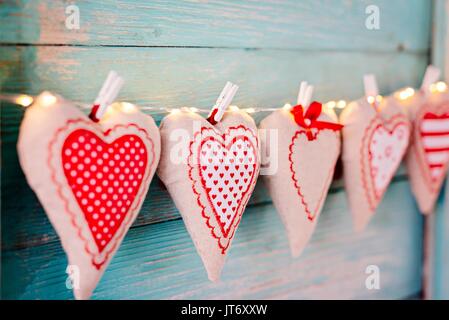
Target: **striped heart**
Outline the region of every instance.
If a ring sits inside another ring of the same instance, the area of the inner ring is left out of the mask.
[[[424,114],[420,123],[420,135],[425,157],[425,161],[430,173],[430,177],[433,183],[438,183],[442,176],[446,173],[449,160],[449,113],[439,115],[429,112]]]

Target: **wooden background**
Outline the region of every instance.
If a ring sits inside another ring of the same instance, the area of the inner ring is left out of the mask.
[[[418,86],[431,57],[443,62],[445,49],[438,37],[445,37],[444,1],[413,0],[233,1],[61,1],[1,0],[0,5],[0,83],[2,92],[24,92],[35,95],[46,88],[74,100],[88,102],[93,100],[109,70],[114,69],[127,80],[118,99],[148,106],[181,107],[185,106],[210,108],[227,79],[241,86],[233,102],[241,107],[278,107],[295,99],[299,83],[304,78],[316,86],[315,98],[324,101],[332,99],[355,99],[362,95],[362,75],[369,72],[376,74],[381,94],[387,94],[404,86]],[[299,259],[291,259],[284,230],[263,185],[259,183],[235,236],[220,283],[209,282],[178,212],[158,179],[154,179],[142,210],[93,295],[97,299],[267,298],[271,299],[318,298],[419,298],[423,292],[424,220],[416,208],[405,173],[402,169],[395,178],[377,214],[365,232],[360,234],[353,233],[344,187],[339,181],[334,183],[310,245]],[[3,299],[71,299],[73,294],[65,286],[67,261],[54,231],[34,194],[28,186],[18,163],[16,149],[18,129],[24,111],[19,106],[1,103],[1,151],[2,155],[1,218],[1,294]],[[449,298],[449,275],[444,269],[449,261],[447,254],[449,211],[442,194],[434,221],[436,227],[431,269],[432,297]],[[366,267],[374,264],[380,267],[381,290],[369,290],[365,288]],[[80,30],[67,30],[65,8],[73,2],[80,8]],[[365,9],[370,3],[380,7],[380,30],[367,30]],[[158,121],[164,115],[152,114]]]

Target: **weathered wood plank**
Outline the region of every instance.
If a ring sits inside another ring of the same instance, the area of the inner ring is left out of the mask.
[[[381,207],[366,231],[357,235],[353,232],[344,191],[330,194],[312,240],[302,257],[295,259],[290,258],[285,232],[272,205],[253,206],[245,212],[227,261],[221,283],[214,284],[208,281],[198,256],[181,220],[175,220],[133,229],[129,233],[94,294],[93,299],[148,299],[225,298],[239,299],[252,298],[292,299],[305,298],[402,298],[418,294],[421,286],[422,232],[422,216],[415,210],[407,181],[399,181],[392,185]],[[65,270],[66,260],[58,242],[24,249],[3,252],[2,287],[3,299],[65,299],[71,297],[71,292],[65,288]],[[368,290],[365,286],[365,270],[368,265],[377,265],[380,270],[380,290]]]
[[[276,107],[292,100],[296,95],[298,81],[306,78],[316,85],[316,99],[357,98],[362,92],[361,74],[372,71],[377,74],[382,92],[386,93],[405,85],[418,85],[426,65],[426,56],[415,54],[388,54],[280,51],[266,50],[256,51],[213,49],[110,48],[21,47],[2,49],[8,54],[1,58],[8,67],[3,78],[4,91],[36,93],[49,88],[71,99],[88,101],[94,97],[111,66],[126,77],[127,83],[121,95],[121,99],[152,106],[180,107],[185,106],[208,107],[213,103],[226,80],[230,79],[239,84],[240,88],[235,102],[244,107]],[[3,225],[6,231],[2,236],[2,248],[15,248],[44,243],[55,239],[54,231],[50,228],[41,207],[33,193],[26,183],[18,162],[16,148],[18,130],[24,109],[4,103],[1,108],[2,156],[3,169],[2,180]],[[166,193],[155,180],[137,222],[140,225],[177,218],[179,214]],[[264,189],[259,187],[251,203],[269,201]],[[155,119],[162,118],[160,113]]]
[[[432,28],[431,47],[432,45],[431,56],[431,62],[436,66],[442,70],[442,74],[446,81],[449,74],[449,66],[448,59],[446,54],[449,43],[449,37],[447,28],[448,28],[447,18],[449,7],[449,3],[445,0],[435,0],[433,5]]]
[[[278,107],[296,98],[299,81],[306,79],[315,85],[315,98],[320,100],[360,98],[363,88],[361,79],[364,73],[371,72],[377,75],[380,92],[387,93],[406,85],[416,86],[420,83],[427,61],[427,54],[314,51],[287,51],[269,50],[168,48],[111,48],[45,47],[14,47],[2,48],[2,64],[9,65],[15,63],[2,78],[3,91],[25,90],[33,95],[44,89],[50,89],[72,99],[88,102],[94,99],[109,70],[113,68],[125,78],[126,83],[118,99],[159,107],[182,107],[186,106],[209,107],[214,103],[218,94],[227,80],[231,80],[240,86],[234,102],[241,107]],[[9,108],[3,113],[9,116]]]
[[[0,23],[2,27],[0,42],[16,43],[49,44],[162,46],[189,46],[259,48],[299,48],[308,50],[319,49],[390,51],[400,50],[427,51],[429,44],[431,8],[431,1],[423,0],[398,0],[302,1],[287,0],[279,1],[239,1],[225,2],[216,0],[204,2],[190,1],[150,1],[140,0],[126,1],[122,0],[80,1],[75,3],[80,9],[80,30],[71,30],[65,27],[65,8],[74,2],[68,0],[58,1],[7,0],[2,2],[0,9]],[[368,5],[377,5],[380,10],[380,30],[368,30],[365,26],[366,15],[365,10]]]
[[[418,86],[427,63],[427,56],[423,54],[387,54],[336,52],[307,52],[264,50],[196,49],[124,48],[23,47],[2,48],[1,64],[7,66],[1,77],[3,91],[36,94],[43,90],[52,90],[68,98],[88,102],[93,100],[108,71],[113,68],[125,77],[126,84],[118,99],[154,107],[178,107],[191,106],[208,108],[213,104],[224,83],[230,79],[241,86],[234,103],[242,107],[278,107],[296,98],[299,80],[306,79],[316,86],[315,98],[324,101],[331,99],[356,99],[362,94],[362,83],[361,78],[364,73],[374,72],[377,76],[381,92],[388,93],[405,85]],[[23,110],[8,105],[2,108],[2,128],[5,134],[2,139],[5,143],[15,140]],[[158,121],[164,115],[156,114],[155,117]]]

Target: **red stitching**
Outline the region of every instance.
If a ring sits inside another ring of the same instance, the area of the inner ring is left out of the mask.
[[[414,132],[412,144],[415,154],[418,160],[418,165],[420,169],[422,175],[424,176],[425,184],[428,190],[434,195],[439,192],[439,188],[444,180],[444,178],[449,167],[449,162],[447,161],[438,180],[432,180],[429,168],[424,155],[422,155],[423,151],[423,146],[421,141],[422,137],[420,133],[421,131],[421,124],[423,120],[425,115],[429,113],[441,115],[439,112],[432,112],[433,109],[431,105],[426,105],[419,111],[415,120],[414,124]],[[448,111],[444,110],[440,113],[444,114]],[[446,104],[442,103],[443,107]]]
[[[404,121],[407,118],[402,114],[398,113],[390,118],[389,120],[385,120],[378,114],[372,119],[369,125],[365,128],[365,132],[362,138],[362,142],[360,150],[361,156],[360,158],[361,162],[362,183],[369,206],[373,212],[382,198],[385,192],[388,187],[388,183],[379,196],[376,194],[374,186],[374,177],[372,173],[371,167],[371,163],[368,161],[369,175],[371,179],[371,183],[373,190],[375,201],[374,203],[369,193],[368,182],[366,181],[365,158],[365,147],[368,148],[368,160],[372,157],[371,152],[369,148],[370,143],[375,130],[379,127],[383,127],[390,133],[399,125],[404,124],[408,127],[410,135],[410,124],[408,121]],[[403,121],[397,122],[393,127],[391,131],[385,126],[396,121],[396,119],[402,119]],[[381,122],[373,129],[372,127],[377,121]],[[366,136],[369,135],[369,138]],[[391,175],[390,181],[392,177]]]
[[[81,118],[77,119],[69,119],[62,128],[61,127],[55,131],[55,135],[48,145],[48,153],[47,164],[51,173],[51,178],[57,189],[57,194],[64,204],[65,211],[70,215],[72,224],[75,228],[80,239],[85,243],[84,246],[85,250],[92,258],[91,262],[98,270],[108,261],[110,254],[114,251],[117,246],[117,240],[123,236],[124,232],[128,229],[131,222],[131,215],[128,215],[129,212],[134,212],[141,203],[146,193],[140,192],[138,199],[135,203],[135,206],[127,212],[127,220],[122,222],[123,227],[114,237],[112,247],[106,251],[105,257],[101,263],[95,263],[96,254],[90,251],[88,245],[88,239],[84,238],[82,234],[82,226],[79,226],[76,222],[76,214],[69,209],[69,205],[70,201],[64,197],[62,190],[63,186],[59,184],[56,178],[55,168],[52,167],[51,162],[53,158],[52,149],[57,140],[58,135],[67,130],[71,124],[84,123],[92,127],[92,122],[86,120]],[[123,125],[119,124],[103,132],[100,127],[100,131],[105,138],[113,131],[120,127],[125,128],[134,127],[139,131],[143,132],[150,143],[151,147],[152,162],[148,167],[148,172],[146,178],[144,179],[145,183],[141,184],[140,188],[148,184],[149,180],[155,161],[154,143],[153,141],[145,129],[141,128],[135,124],[132,123],[127,125]]]
[[[296,173],[293,167],[294,165],[292,157],[293,153],[293,149],[294,143],[300,134],[305,134],[308,138],[306,130],[299,130],[292,136],[291,143],[289,146],[289,154],[288,158],[290,163],[290,170],[292,174],[292,178],[295,187],[303,205],[306,211],[308,219],[311,221],[313,221],[317,215],[316,212],[322,204],[327,193],[326,189],[322,190],[319,200],[315,209],[315,214],[311,212],[303,194],[302,195],[301,187],[298,180],[295,177]],[[326,184],[328,184],[329,180],[332,179],[333,173],[335,167],[334,166],[329,170],[328,176],[326,180]],[[313,135],[311,140],[315,140],[319,133],[323,130],[317,130]],[[338,157],[338,151],[335,157]]]
[[[249,131],[256,140],[258,147],[258,140],[251,129],[247,128],[243,124],[235,127],[228,127],[226,133],[221,134],[213,127],[210,128],[202,127],[200,131],[196,132],[189,145],[190,153],[188,159],[188,165],[189,169],[188,174],[189,178],[192,182],[192,189],[197,198],[197,203],[201,209],[201,215],[205,220],[207,225],[211,231],[211,235],[218,240],[218,245],[224,255],[229,246],[230,241],[233,237],[237,227],[240,222],[245,207],[249,199],[249,196],[246,200],[245,205],[240,205],[233,219],[228,232],[229,237],[225,236],[221,237],[216,233],[215,228],[211,225],[209,221],[211,217],[206,214],[206,206],[201,203],[201,193],[197,190],[195,186],[197,182],[194,178],[192,173],[195,168],[192,164],[191,161],[194,156],[192,147],[196,140],[198,135],[201,134],[205,130],[212,130],[219,136],[223,138],[230,133],[231,130],[242,129]],[[251,181],[247,190],[241,199],[243,199],[249,191],[253,189],[256,179],[254,178],[256,175],[258,159],[257,149],[253,146],[255,153],[255,161],[253,173],[251,177]],[[218,218],[217,220],[217,214],[206,193],[206,197],[209,201],[209,205],[219,225],[222,226]],[[228,239],[229,240],[224,247],[221,243],[222,238]],[[201,172],[198,167],[199,174],[201,179]],[[200,165],[198,160],[196,166]],[[237,217],[238,217],[238,221],[234,222]],[[244,204],[242,200],[240,204]],[[229,231],[231,231],[230,236]]]
[[[208,200],[210,206],[221,228],[221,231],[225,238],[227,237],[229,230],[224,230],[225,223],[221,222],[220,217],[215,208],[210,198],[209,193],[206,192],[206,196]],[[248,140],[246,136],[238,136],[233,138],[233,140],[226,147],[223,143],[219,142],[223,147],[229,150],[229,146],[233,144],[238,140],[244,138]],[[240,201],[236,210],[236,214],[234,216],[230,225],[232,226],[237,215],[242,205],[243,201]],[[251,187],[252,181],[250,181],[247,189],[243,193],[241,198],[243,199],[246,195]],[[201,170],[199,170],[199,173],[201,180],[202,185],[204,186],[206,182],[204,178]],[[213,139],[211,136],[206,139],[201,141],[200,147],[208,141]],[[253,145],[251,141],[247,141],[250,143],[255,156],[257,152]],[[253,164],[253,173],[251,179],[253,179],[254,173],[256,169],[256,164]],[[198,153],[197,163],[200,163],[200,154]],[[225,139],[225,134],[220,135],[223,140]]]

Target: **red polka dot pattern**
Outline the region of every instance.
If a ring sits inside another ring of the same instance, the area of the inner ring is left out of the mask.
[[[402,123],[398,123],[391,132],[383,126],[378,126],[373,133],[370,143],[369,148],[370,169],[376,197],[380,198],[383,194],[398,167],[408,145],[408,138],[409,130],[407,125]]]
[[[108,144],[91,131],[84,129],[78,129],[70,134],[66,139],[62,148],[62,164],[65,176],[76,200],[84,215],[100,253],[107,246],[123,222],[138,192],[144,177],[148,161],[147,150],[141,138],[136,135],[125,135]]]

